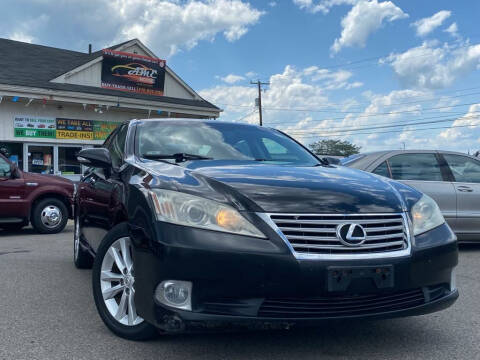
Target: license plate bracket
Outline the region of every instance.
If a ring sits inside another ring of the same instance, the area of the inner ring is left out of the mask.
[[[367,266],[351,267],[347,266],[333,267],[328,267],[328,291],[331,292],[343,291],[347,290],[353,280],[360,279],[372,279],[377,288],[381,289],[386,288],[394,287],[394,269],[392,265],[379,265],[377,266]]]

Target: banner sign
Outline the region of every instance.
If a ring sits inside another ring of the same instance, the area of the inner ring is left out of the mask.
[[[121,123],[117,122],[97,121],[93,121],[93,128],[94,140],[105,140],[110,134],[110,133]]]
[[[43,138],[56,138],[56,123],[55,118],[39,117],[20,116],[16,116],[14,119],[14,137],[20,137]]]
[[[130,92],[160,96],[164,96],[165,70],[166,62],[163,60],[140,55],[104,49],[103,54],[101,82],[101,87],[103,88]]]
[[[85,120],[67,119],[57,118],[56,139],[66,139],[89,140],[94,140],[93,127],[93,121],[89,120]]]
[[[32,117],[24,116],[16,116],[14,119],[14,136],[17,137],[43,138],[81,140],[105,140],[108,136],[121,122],[117,122],[96,120],[84,120],[76,119]]]

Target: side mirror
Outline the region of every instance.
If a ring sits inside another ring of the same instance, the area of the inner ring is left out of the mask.
[[[330,165],[339,165],[341,164],[340,159],[334,157],[328,156],[321,158],[328,163]]]
[[[87,148],[89,149],[84,149],[79,152],[77,156],[77,159],[80,164],[90,167],[107,169],[112,167],[112,163],[111,156],[108,150],[104,148]]]

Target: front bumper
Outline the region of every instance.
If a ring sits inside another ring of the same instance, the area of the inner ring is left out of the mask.
[[[410,255],[398,258],[349,260],[297,260],[280,238],[262,228],[270,240],[256,239],[167,224],[158,223],[152,228],[132,229],[132,236],[134,246],[136,289],[135,301],[139,315],[151,323],[167,331],[178,331],[201,326],[233,324],[310,324],[333,319],[398,317],[425,314],[443,309],[454,303],[459,295],[452,282],[454,269],[458,262],[458,251],[455,236],[447,225],[443,225],[416,238]],[[350,267],[391,266],[394,274],[393,286],[378,288],[372,279],[353,279],[345,291],[330,292],[328,288],[328,272],[330,267]],[[193,282],[192,311],[184,311],[164,306],[154,300],[155,287],[164,280],[183,280]]]

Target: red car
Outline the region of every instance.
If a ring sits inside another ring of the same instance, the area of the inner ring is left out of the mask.
[[[72,218],[72,207],[74,192],[74,182],[61,177],[24,172],[0,153],[0,228],[7,230],[18,230],[31,223],[38,232],[48,234],[60,232],[64,229],[69,218]]]

